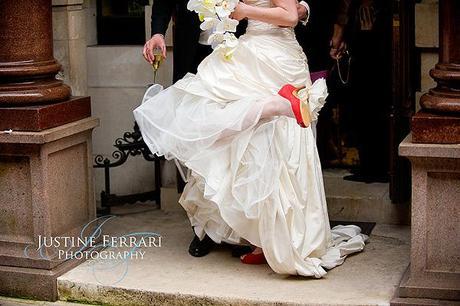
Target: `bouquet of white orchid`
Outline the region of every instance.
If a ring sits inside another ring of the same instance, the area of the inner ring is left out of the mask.
[[[189,0],[187,7],[190,11],[195,11],[199,16],[201,23],[200,28],[204,31],[212,31],[212,33],[209,37],[208,42],[212,47],[214,49],[219,51],[226,60],[230,60],[238,45],[238,40],[235,35],[236,29],[239,22],[229,17],[239,2],[239,0]]]

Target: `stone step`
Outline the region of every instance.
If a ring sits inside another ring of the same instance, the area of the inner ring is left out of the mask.
[[[323,173],[325,190],[330,220],[372,222],[388,224],[410,224],[410,203],[398,204],[393,204],[389,197],[389,183],[373,183],[369,184],[358,182],[345,181],[343,177],[350,174],[347,170],[339,169],[325,169]]]
[[[331,220],[344,221],[350,221],[373,222],[387,224],[404,224],[406,225],[410,223],[410,204],[392,204],[389,195],[389,183],[375,183],[369,184],[357,182],[343,181],[343,177],[350,174],[348,171],[340,169],[325,169],[323,173],[325,190],[328,208],[329,216]],[[184,211],[178,202],[180,196],[177,192],[175,187],[165,187],[161,189],[162,201],[162,209],[167,212],[179,212]]]
[[[216,246],[209,255],[199,258],[192,257],[187,253],[188,246],[193,236],[188,219],[182,213],[167,213],[160,210],[151,210],[147,204],[145,210],[137,209],[138,213],[131,213],[125,208],[114,207],[113,214],[123,213],[105,225],[104,234],[118,236],[132,232],[154,231],[161,234],[163,238],[161,248],[145,248],[145,256],[141,259],[131,259],[126,274],[119,282],[115,283],[120,272],[116,267],[107,270],[108,262],[102,259],[86,262],[58,278],[59,299],[84,303],[118,305],[388,305],[401,278],[409,263],[409,247],[410,227],[378,224],[374,229],[364,252],[348,257],[343,265],[329,271],[325,278],[317,279],[279,275],[273,272],[268,265],[243,265],[238,258],[231,257],[231,247],[224,245]]]

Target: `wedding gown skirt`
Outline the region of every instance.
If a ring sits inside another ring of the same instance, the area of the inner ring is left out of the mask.
[[[177,159],[189,169],[188,182],[179,201],[187,213],[197,235],[201,238],[206,234],[217,243],[252,244],[261,247],[271,268],[277,273],[321,277],[327,274],[325,270],[340,265],[348,254],[363,250],[367,236],[361,234],[358,226],[340,226],[330,229],[320,164],[312,129],[299,127],[294,119],[280,116],[260,120],[263,104],[285,84],[292,84],[296,86],[311,85],[306,57],[296,40],[293,30],[250,21],[247,33],[240,38],[240,43],[232,59],[227,62],[215,51],[200,64],[196,75],[188,75],[170,87],[153,96],[148,91],[142,104],[133,112],[144,139],[152,153],[171,159]],[[311,97],[312,103],[323,104],[326,94],[325,83],[320,81]]]

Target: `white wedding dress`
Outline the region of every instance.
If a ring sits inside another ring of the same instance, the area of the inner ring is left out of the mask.
[[[340,226],[330,229],[320,164],[312,129],[299,127],[294,119],[282,116],[265,119],[260,119],[262,108],[268,97],[275,95],[284,84],[311,87],[307,58],[296,40],[293,28],[283,28],[250,19],[246,34],[239,38],[239,45],[231,61],[224,60],[219,52],[214,52],[201,63],[195,76],[190,74],[173,85],[153,96],[147,93],[141,106],[133,111],[145,141],[152,153],[171,159],[177,159],[189,169],[188,182],[179,202],[186,211],[197,235],[201,238],[206,234],[217,243],[252,244],[261,247],[270,266],[276,273],[320,277],[326,275],[326,270],[341,264],[348,254],[362,250],[368,237],[360,233],[360,228],[356,226]],[[312,103],[322,104],[326,94],[324,80],[310,97]],[[270,0],[248,0],[247,4],[265,7],[271,6]]]

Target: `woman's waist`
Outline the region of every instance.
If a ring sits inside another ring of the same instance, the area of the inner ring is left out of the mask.
[[[276,53],[276,51],[289,57],[294,53],[296,57],[300,55],[304,57],[303,51],[296,38],[295,32],[293,28],[281,27],[256,21],[250,21],[245,34],[241,37],[241,41],[257,48],[258,52],[265,51],[272,53],[270,54]]]
[[[278,34],[290,36],[295,37],[295,33],[293,28],[289,27],[282,27],[260,21],[254,20],[250,20],[249,19],[246,31],[247,34],[255,33],[253,34]]]

